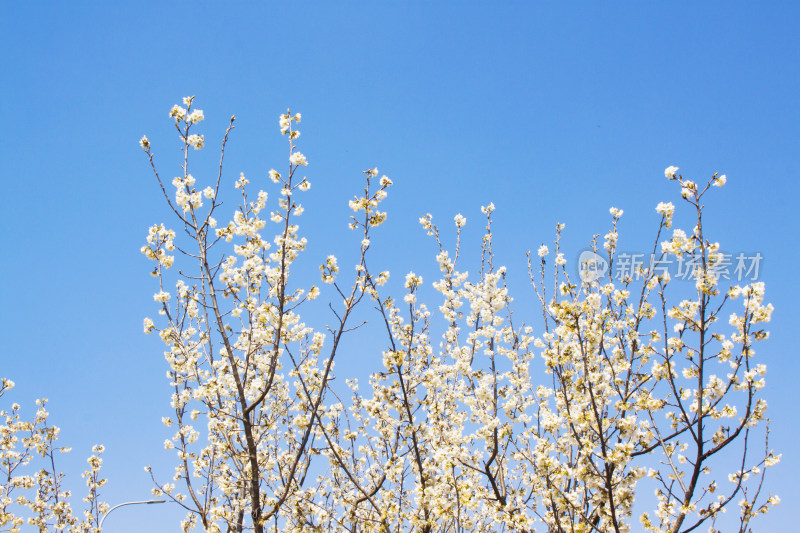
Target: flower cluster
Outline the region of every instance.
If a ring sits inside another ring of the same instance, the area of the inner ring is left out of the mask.
[[[300,123],[301,119],[301,114],[299,113],[292,115],[290,110],[287,110],[287,113],[281,115],[279,121],[280,130],[283,135],[289,135],[290,141],[297,139],[300,135],[300,132],[292,128],[292,122]]]

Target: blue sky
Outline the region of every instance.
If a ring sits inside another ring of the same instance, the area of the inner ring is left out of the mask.
[[[35,397],[48,396],[53,419],[75,452],[62,466],[77,478],[91,443],[105,443],[110,503],[146,497],[150,487],[143,465],[171,464],[162,449],[169,394],[160,344],[141,333],[142,317],[154,314],[149,266],[139,251],[149,225],[170,219],[136,141],[147,133],[167,173],[177,166],[178,149],[166,112],[184,96],[194,94],[207,119],[201,126],[209,147],[202,157],[213,169],[214,151],[230,114],[239,117],[230,145],[226,177],[232,181],[241,170],[253,179],[284,162],[286,150],[276,119],[287,107],[303,113],[301,149],[309,158],[308,176],[312,181],[303,228],[314,262],[346,239],[347,200],[360,188],[360,171],[376,165],[396,182],[386,203],[390,217],[375,252],[397,274],[434,269],[434,250],[419,228],[417,218],[428,211],[443,222],[461,211],[477,230],[481,204],[495,202],[499,261],[508,265],[521,298],[526,294],[524,252],[552,239],[555,223],[567,223],[565,243],[574,260],[594,233],[606,233],[611,205],[624,209],[620,248],[633,251],[649,246],[658,221],[653,208],[660,201],[678,201],[678,190],[662,176],[665,166],[678,165],[686,176],[702,182],[717,170],[728,175],[728,185],[708,199],[710,230],[726,251],[762,254],[762,279],[776,308],[769,341],[759,352],[769,369],[765,394],[773,424],[772,444],[785,455],[767,483],[785,502],[756,528],[765,531],[789,530],[800,462],[790,447],[798,439],[797,330],[797,219],[800,95],[800,7],[790,2],[621,3],[489,2],[292,2],[143,2],[0,2],[0,75],[2,79],[0,160],[2,235],[0,331],[4,342],[0,373],[16,381],[13,399],[30,407]],[[165,530],[169,509],[128,509],[108,519],[114,531]],[[380,363],[355,354],[339,366]]]

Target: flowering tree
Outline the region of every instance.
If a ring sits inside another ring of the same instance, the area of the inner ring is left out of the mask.
[[[87,460],[89,467],[82,475],[86,481],[88,495],[82,499],[87,505],[81,519],[74,514],[70,502],[71,492],[64,487],[64,474],[56,468],[56,455],[70,452],[69,448],[56,446],[60,431],[59,427],[48,424],[47,399],[36,400],[37,410],[34,418],[31,422],[21,417],[19,404],[13,403],[8,410],[0,410],[0,493],[0,531],[16,533],[21,531],[24,525],[33,526],[40,532],[65,530],[74,533],[98,533],[100,519],[108,510],[108,505],[99,500],[99,489],[107,483],[99,472],[102,462],[103,445],[96,445],[92,450],[93,454]],[[11,380],[4,378],[0,380],[0,400],[15,386]]]
[[[315,431],[341,338],[347,331],[352,312],[362,299],[367,286],[366,261],[370,229],[383,221],[385,215],[371,208],[370,215],[352,225],[362,229],[359,268],[350,286],[337,283],[337,259],[331,255],[321,267],[323,282],[331,284],[344,301],[340,308],[332,308],[338,325],[329,331],[331,339],[302,323],[297,309],[320,294],[318,286],[290,282],[291,266],[307,245],[293,220],[304,212],[296,196],[310,189],[310,182],[297,174],[308,162],[293,144],[300,134],[292,125],[301,121],[300,114],[281,115],[281,130],[289,139],[289,168],[285,175],[271,169],[268,177],[281,188],[278,207],[268,218],[279,227],[272,243],[261,236],[267,222],[260,214],[267,204],[267,193],[260,190],[254,200],[247,194],[249,180],[242,174],[235,185],[241,192],[241,204],[230,222],[220,228],[215,218],[222,175],[222,157],[214,186],[199,191],[189,168],[189,151],[203,148],[204,137],[190,131],[203,117],[203,112],[192,108],[193,98],[185,98],[184,107],[174,106],[171,113],[183,144],[182,174],[173,180],[174,194],[169,194],[156,168],[148,139],[141,140],[161,188],[189,243],[185,248],[175,244],[176,233],[162,225],[152,227],[142,252],[156,263],[153,273],[158,279],[160,290],[155,296],[166,324],[158,329],[150,319],[145,320],[145,332],[157,331],[167,346],[175,416],[163,420],[177,431],[166,447],[176,449],[179,462],[174,478],[186,485],[185,493],[176,489],[173,483],[157,483],[156,493],[169,496],[189,511],[183,529],[191,529],[199,521],[207,531],[241,531],[247,526],[260,533],[270,523],[277,529],[284,520],[299,520],[306,482],[319,431]],[[167,271],[174,263],[173,249],[195,264],[195,274],[180,274],[173,299],[167,289]],[[386,177],[374,184],[375,172],[370,171],[360,205],[376,206],[391,183]],[[209,431],[201,438],[193,423],[202,415]],[[217,250],[235,239],[232,255]],[[233,124],[233,117],[223,140],[222,153]]]
[[[764,284],[722,287],[720,245],[704,234],[703,201],[712,186],[724,186],[726,177],[716,174],[703,186],[683,178],[673,166],[666,170],[696,222],[692,231],[671,230],[675,205],[661,202],[656,209],[660,217],[652,249],[654,260],[618,282],[602,273],[571,279],[560,244],[564,224],[557,225],[552,265],[546,244],[527,260],[533,293],[542,310],[526,324],[514,317],[505,268],[494,263],[491,203],[482,209],[486,222],[480,263],[471,276],[461,262],[462,215],[455,216],[455,249],[449,251],[430,213],[419,220],[435,249],[441,278],[432,285],[439,297],[434,311],[421,300],[423,277],[408,272],[402,299],[386,294],[389,272],[372,270],[367,260],[374,229],[387,218],[378,208],[392,182],[375,169],[366,170],[364,190],[351,202],[350,228],[359,233],[358,258],[352,280],[340,282],[337,258],[331,254],[320,267],[321,279],[339,304],[329,304],[335,321],[325,335],[302,322],[299,311],[321,294],[317,285],[290,277],[292,265],[307,244],[295,221],[304,211],[297,198],[311,186],[299,173],[308,161],[295,147],[301,115],[281,114],[280,129],[289,141],[289,165],[284,175],[273,169],[267,174],[279,189],[279,200],[268,218],[277,228],[274,240],[265,239],[267,192],[248,197],[248,178],[239,176],[240,204],[227,225],[217,223],[224,154],[234,117],[223,137],[220,161],[213,183],[202,190],[190,172],[189,153],[204,148],[205,137],[193,131],[204,116],[188,97],[170,112],[182,144],[181,170],[170,191],[157,170],[149,139],[140,141],[181,232],[153,225],[142,251],[155,265],[160,324],[145,318],[145,333],[157,331],[166,346],[174,414],[163,421],[176,432],[164,445],[178,454],[173,483],[154,478],[156,494],[165,494],[187,510],[184,531],[199,525],[206,531],[487,531],[628,532],[637,518],[647,531],[689,532],[703,525],[715,532],[719,514],[738,502],[739,530],[780,500],[762,492],[765,469],[780,460],[768,447],[764,400],[759,397],[766,366],[754,362],[755,344],[769,337],[761,325],[769,321],[773,307],[764,302]],[[345,403],[332,387],[334,361],[344,337],[364,324],[352,324],[355,308],[370,301],[386,340],[381,363],[362,392],[356,379],[346,380],[351,399]],[[614,265],[622,210],[611,208],[611,231],[592,242],[592,257],[603,255]],[[672,257],[692,265],[694,288],[682,288],[661,265]],[[723,308],[739,298],[743,305],[722,324]],[[636,496],[656,490],[652,503]],[[170,275],[178,252],[181,271]],[[758,429],[763,448],[752,448]],[[195,426],[200,419],[207,429],[202,435]]]

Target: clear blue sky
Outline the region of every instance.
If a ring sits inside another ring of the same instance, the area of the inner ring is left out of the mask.
[[[159,342],[142,334],[142,317],[155,314],[148,265],[139,251],[149,224],[170,220],[137,142],[145,132],[153,141],[168,176],[178,152],[166,113],[184,95],[196,94],[211,161],[228,116],[237,114],[226,176],[232,180],[242,170],[254,179],[285,162],[285,140],[277,133],[277,116],[287,108],[303,113],[301,149],[309,158],[310,191],[304,228],[313,258],[329,253],[328,245],[346,234],[347,201],[360,185],[361,170],[377,165],[396,182],[386,203],[390,217],[381,237],[393,245],[377,249],[396,274],[434,269],[433,250],[418,228],[417,217],[429,211],[442,221],[461,211],[476,228],[481,204],[495,202],[500,261],[508,265],[524,295],[524,252],[550,240],[556,221],[567,222],[567,243],[573,260],[593,233],[605,233],[610,205],[624,209],[620,248],[643,249],[657,223],[654,207],[659,201],[677,201],[677,190],[663,178],[663,168],[673,164],[700,182],[717,170],[728,175],[728,184],[708,201],[712,235],[732,252],[761,253],[768,298],[776,306],[771,338],[758,355],[768,366],[767,387],[774,447],[785,453],[782,464],[770,472],[769,487],[782,496],[783,504],[755,528],[760,531],[789,531],[796,523],[798,418],[797,287],[797,217],[800,104],[800,7],[790,2],[569,3],[569,7],[552,2],[293,2],[0,2],[0,122],[4,134],[0,143],[2,285],[0,373],[18,383],[12,398],[30,407],[35,397],[48,396],[53,416],[74,452],[63,468],[76,476],[92,443],[105,443],[110,503],[146,497],[150,487],[142,466],[171,464],[162,449],[169,394]],[[170,510],[129,509],[108,519],[109,531],[174,531]],[[340,374],[359,359],[340,361]]]

